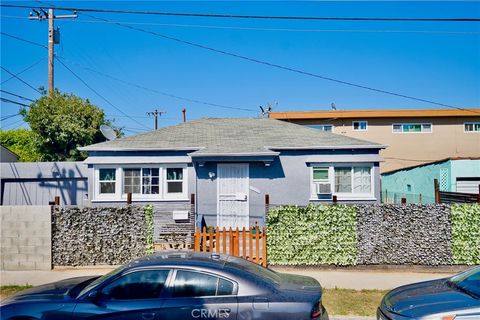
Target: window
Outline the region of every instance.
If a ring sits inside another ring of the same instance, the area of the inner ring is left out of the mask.
[[[321,125],[308,125],[308,127],[316,129],[327,132],[333,132],[333,125],[328,124],[325,124]]]
[[[464,123],[464,132],[468,133],[473,132],[480,132],[480,122],[470,122],[468,123]]]
[[[116,280],[102,289],[101,293],[105,298],[115,300],[153,299],[159,298],[169,273],[169,270],[148,270],[144,271],[141,271],[128,274]]]
[[[179,270],[176,275],[174,284],[173,293],[173,297],[192,297],[229,295],[233,294],[233,283],[229,281],[210,275],[202,273],[189,271]]]
[[[428,123],[406,123],[404,124],[393,124],[392,127],[392,131],[395,133],[431,133],[432,131],[432,124]]]
[[[116,169],[100,169],[99,172],[99,193],[102,194],[115,194],[116,186]]]
[[[328,173],[329,169],[328,168],[314,167],[313,168],[313,181],[316,182],[328,182],[328,177],[329,179]]]
[[[356,131],[367,131],[367,121],[353,121],[353,130]]]
[[[143,194],[159,194],[159,168],[133,168],[135,169],[127,168],[123,168],[124,176],[124,193]]]
[[[182,193],[183,191],[183,169],[181,168],[167,168],[166,173],[167,189],[167,193]]]
[[[334,171],[335,173],[335,193],[347,193],[362,194],[371,193],[371,167],[335,167]]]

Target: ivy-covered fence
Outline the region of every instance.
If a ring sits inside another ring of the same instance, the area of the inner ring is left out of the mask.
[[[480,204],[456,205],[312,205],[306,207],[284,206],[271,209],[267,217],[268,239],[267,237],[268,263],[274,265],[337,265],[400,264],[423,265],[480,264]]]

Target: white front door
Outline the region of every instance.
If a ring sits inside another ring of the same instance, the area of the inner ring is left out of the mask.
[[[249,228],[249,167],[248,163],[242,163],[238,164],[234,163],[229,163],[227,164],[218,164],[217,169],[217,187],[218,197],[217,212],[217,223],[219,227],[245,228]]]

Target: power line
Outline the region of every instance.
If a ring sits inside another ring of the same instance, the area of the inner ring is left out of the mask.
[[[26,107],[29,107],[29,105],[15,101],[5,98],[1,97],[0,96],[0,100],[3,102],[10,103]]]
[[[37,46],[47,49],[48,47],[42,44],[28,40],[22,38],[6,33],[2,31],[1,34],[14,39],[21,41]]]
[[[14,114],[12,115],[5,116],[1,118],[0,117],[0,121],[4,121],[17,116],[20,116],[20,114]]]
[[[147,91],[153,92],[154,93],[184,101],[211,106],[219,108],[238,110],[245,111],[253,112],[257,112],[257,110],[246,108],[229,106],[213,103],[181,96],[161,91],[143,86],[121,79],[112,76],[101,72],[97,70],[84,66],[74,62],[71,62],[77,65],[88,71],[96,73],[103,76],[125,84]],[[27,43],[31,43],[36,44],[32,41],[8,34],[10,36],[15,39],[23,41]],[[61,59],[68,60],[69,59],[56,55],[56,57]]]
[[[1,69],[8,73],[12,76],[16,78],[23,83],[32,89],[41,94],[42,94],[39,90],[35,88],[31,85],[22,79],[17,75],[11,72],[2,66],[0,66]]]
[[[65,7],[53,6],[58,10],[82,12],[112,13],[119,14],[155,15],[168,16],[196,17],[213,18],[246,19],[300,20],[315,20],[338,21],[395,21],[428,22],[479,22],[480,19],[476,18],[399,18],[377,17],[330,17],[308,16],[284,16],[262,15],[248,15],[228,14],[198,13],[176,12],[152,11],[124,10],[107,9],[85,8]],[[1,7],[18,8],[32,8],[32,6],[22,5],[2,4]],[[52,6],[38,6],[42,9],[48,9]]]
[[[5,93],[22,99],[25,100],[29,101],[34,102],[35,100],[28,98],[25,97],[8,91],[1,89],[0,90],[0,91]]]
[[[23,73],[27,71],[37,65],[45,59],[43,58],[41,58],[41,59],[35,62],[31,65],[19,72],[7,79],[1,82],[1,84],[3,84],[11,80],[12,79],[16,78],[16,76],[18,76]]]
[[[131,117],[119,108],[112,103],[87,83],[70,68],[58,57],[55,57],[60,64],[64,67],[71,73],[88,88],[103,100],[112,107],[114,108],[121,113],[131,120],[144,127],[148,129],[150,129],[142,123]]]
[[[251,62],[287,71],[333,82],[349,86],[394,96],[430,104],[462,110],[464,109],[461,108],[438,102],[389,91],[355,83],[337,79],[290,67],[262,60],[223,50],[197,43],[166,35],[153,31],[143,29],[121,23],[113,23],[116,25],[141,32],[149,34],[180,43],[217,53],[237,58]],[[103,18],[99,18],[91,15],[86,15],[98,20],[109,21],[109,20]]]
[[[479,35],[480,32],[470,31],[446,31],[424,30],[389,30],[377,29],[379,30],[371,29],[312,29],[290,28],[272,28],[250,27],[229,26],[211,25],[185,24],[166,23],[146,22],[120,21],[114,21],[110,22],[90,20],[74,19],[76,20],[65,21],[65,22],[80,23],[97,23],[112,24],[118,22],[133,25],[165,26],[170,27],[194,28],[217,29],[237,30],[256,31],[267,31],[290,32],[322,33],[399,33],[434,34],[461,35]],[[18,16],[0,15],[0,17],[5,18],[26,19],[22,16]]]

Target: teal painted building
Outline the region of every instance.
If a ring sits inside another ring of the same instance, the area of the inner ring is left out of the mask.
[[[480,176],[480,158],[473,158],[465,159],[451,158],[407,168],[396,170],[382,174],[382,202],[387,203],[399,203],[402,198],[406,198],[408,203],[435,203],[434,188],[434,179],[438,179],[439,183],[440,191],[471,193],[477,194],[479,192]]]

